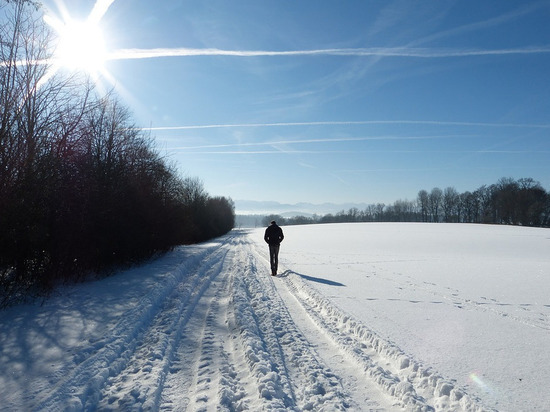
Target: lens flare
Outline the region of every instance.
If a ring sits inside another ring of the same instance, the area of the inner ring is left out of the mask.
[[[492,388],[488,385],[488,383],[481,378],[479,372],[471,372],[469,376],[469,380],[473,383],[480,389],[484,392],[489,394],[493,394],[494,392]]]

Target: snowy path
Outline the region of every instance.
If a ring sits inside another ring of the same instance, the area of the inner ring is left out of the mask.
[[[283,267],[276,279],[269,276],[266,250],[243,231],[235,231],[220,240],[188,252],[192,248],[182,248],[136,271],[133,278],[118,276],[98,282],[95,293],[79,285],[67,296],[53,297],[42,309],[31,306],[27,318],[44,330],[62,331],[73,338],[60,342],[27,336],[24,327],[0,330],[1,362],[5,366],[22,372],[3,376],[0,381],[1,410],[153,410],[174,411],[311,410],[315,411],[354,410],[368,411],[397,410],[482,410],[470,397],[431,370],[421,367],[390,342],[384,341],[365,325],[351,318],[303,280],[303,276]],[[7,358],[17,352],[17,346],[31,346],[39,353],[51,353],[47,360],[17,364]],[[49,365],[52,369],[31,385],[24,380],[25,368],[31,376]],[[1,326],[10,315],[8,310],[0,319]],[[112,288],[126,291],[114,294]]]

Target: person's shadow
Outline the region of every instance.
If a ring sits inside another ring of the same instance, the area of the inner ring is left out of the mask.
[[[306,280],[323,284],[331,286],[346,286],[346,285],[339,282],[334,281],[302,274],[288,269],[278,276],[280,277],[286,277],[291,273],[293,273],[301,277]]]

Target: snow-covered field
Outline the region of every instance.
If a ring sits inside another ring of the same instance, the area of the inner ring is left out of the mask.
[[[23,305],[0,312],[0,410],[219,410],[223,411],[290,410],[459,410],[550,411],[550,229],[474,225],[365,223],[284,227],[285,239],[281,247],[279,276],[270,277],[262,229],[237,230],[213,242],[179,248],[157,260],[100,281],[63,288],[43,304]]]

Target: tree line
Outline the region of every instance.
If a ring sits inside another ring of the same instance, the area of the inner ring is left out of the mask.
[[[416,200],[398,200],[389,205],[381,203],[368,205],[364,210],[353,208],[334,214],[328,214],[321,216],[299,216],[287,218],[277,215],[271,215],[263,218],[262,223],[267,226],[272,219],[285,225],[324,223],[363,222],[431,222],[466,223],[503,224],[542,227],[550,227],[550,194],[538,182],[531,178],[523,178],[516,180],[512,178],[502,178],[496,184],[484,185],[473,191],[467,191],[460,194],[453,186],[442,189],[436,187],[430,190],[419,190]]]
[[[203,241],[226,233],[234,227],[234,203],[226,197],[210,197],[199,178],[181,177],[176,170],[155,148],[153,139],[134,124],[129,112],[111,92],[99,97],[92,83],[84,75],[54,73],[44,61],[51,57],[51,34],[46,27],[34,2],[16,0],[0,4],[0,152],[0,307],[22,299],[26,296],[43,293],[59,282],[80,280],[92,272],[103,273],[113,268],[138,262],[178,245]]]

